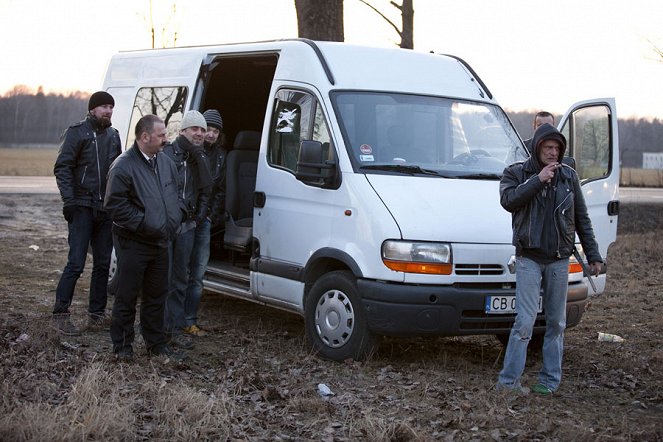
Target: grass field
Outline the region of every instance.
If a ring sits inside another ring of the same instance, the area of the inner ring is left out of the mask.
[[[58,148],[12,148],[0,147],[0,176],[53,176],[53,166],[58,153]]]

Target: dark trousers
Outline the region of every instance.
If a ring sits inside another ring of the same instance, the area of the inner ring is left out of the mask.
[[[163,325],[164,315],[164,306],[169,286],[170,247],[160,247],[139,242],[127,238],[114,235],[113,240],[117,258],[117,275],[118,281],[112,313],[112,320],[110,332],[114,353],[124,347],[131,346],[134,340],[134,328],[137,300],[141,296],[140,317],[140,323],[143,337],[148,351],[159,348],[165,344]]]
[[[55,314],[68,313],[73,297],[76,284],[84,269],[89,245],[91,246],[93,265],[90,284],[88,312],[92,315],[104,315],[107,302],[107,287],[110,262],[113,244],[112,239],[112,221],[106,212],[94,210],[88,207],[77,206],[72,221],[68,223],[68,240],[69,246],[68,261],[63,271],[56,290],[56,299],[53,312]]]

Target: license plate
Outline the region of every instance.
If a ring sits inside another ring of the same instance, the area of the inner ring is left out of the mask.
[[[506,296],[486,296],[485,309],[486,314],[504,314],[515,313],[516,297],[517,296],[510,295]],[[542,298],[540,295],[538,305],[538,313],[542,313]]]

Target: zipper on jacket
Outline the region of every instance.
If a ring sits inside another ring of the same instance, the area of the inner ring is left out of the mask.
[[[93,129],[93,136],[95,145],[96,153],[97,170],[98,174],[98,197],[99,201],[102,201],[101,190],[101,174],[99,156],[99,151],[96,133]]]
[[[82,185],[84,182],[88,166],[87,164],[84,168],[84,172],[82,176],[80,184]]]

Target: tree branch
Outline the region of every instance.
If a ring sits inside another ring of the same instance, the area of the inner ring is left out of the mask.
[[[377,9],[364,0],[358,0],[363,3],[369,7],[382,17],[385,20],[393,27],[401,39],[402,39],[403,36],[401,30],[400,31],[397,25],[396,25],[388,18]]]

